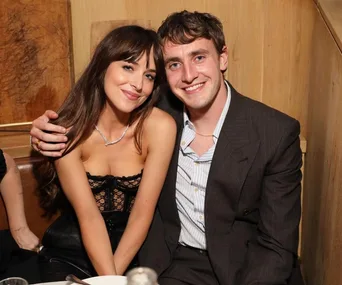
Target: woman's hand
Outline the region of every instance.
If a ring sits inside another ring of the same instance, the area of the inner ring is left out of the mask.
[[[23,249],[30,250],[37,250],[37,249],[39,245],[39,240],[37,236],[27,227],[29,226],[24,226],[14,229],[10,229],[12,235],[18,246]]]

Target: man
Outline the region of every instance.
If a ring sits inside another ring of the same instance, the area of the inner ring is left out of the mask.
[[[286,115],[241,95],[224,79],[223,74],[227,67],[227,51],[222,26],[219,20],[210,14],[184,11],[169,16],[158,30],[163,50],[168,83],[173,95],[164,96],[160,106],[172,114],[178,124],[178,136],[173,156],[150,231],[140,254],[141,265],[154,268],[159,275],[159,283],[163,285],[192,284],[266,285],[301,284],[299,280],[293,280],[293,270],[296,265],[300,214],[301,153],[299,141],[300,123]],[[62,142],[67,138],[44,133],[40,130],[59,131],[60,127],[47,123],[49,118],[55,118],[55,113],[48,111],[34,122],[31,132],[33,145],[45,155],[59,156],[64,144],[50,144],[46,142]]]

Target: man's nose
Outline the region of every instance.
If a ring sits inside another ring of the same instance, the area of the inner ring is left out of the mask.
[[[198,77],[198,73],[196,67],[194,66],[190,63],[191,64],[183,64],[182,81],[188,83],[194,82],[192,81]]]

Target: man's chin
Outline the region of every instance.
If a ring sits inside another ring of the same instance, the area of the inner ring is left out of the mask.
[[[190,101],[187,101],[183,102],[187,108],[198,111],[203,110],[205,110],[208,105],[207,102],[200,102],[196,101],[198,102]]]

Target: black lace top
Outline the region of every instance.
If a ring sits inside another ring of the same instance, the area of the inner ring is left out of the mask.
[[[101,213],[112,212],[112,211],[119,212],[130,212],[134,203],[135,199],[140,183],[142,176],[142,170],[140,173],[132,176],[124,176],[120,177],[111,175],[101,176],[92,175],[87,172],[88,180],[98,207]]]
[[[0,182],[1,182],[6,173],[7,170],[5,158],[4,157],[3,152],[0,148]]]
[[[53,276],[57,274],[65,276],[70,273],[70,266],[76,267],[78,274],[80,269],[89,276],[95,276],[96,273],[84,247],[77,217],[71,205],[67,200],[63,195],[61,209],[61,215],[52,223],[43,236],[42,243],[44,247],[40,253],[40,257],[44,256],[47,261],[53,258],[58,261],[55,266],[57,267],[45,272]],[[87,173],[88,180],[98,207],[104,220],[110,241],[113,253],[117,247],[127,225],[129,217],[142,177],[143,170],[140,173],[132,176],[127,176],[120,177],[111,175],[99,176]],[[138,266],[137,258],[135,257],[129,266],[133,268]],[[63,272],[63,266],[57,265],[61,263],[67,263],[68,271]]]

